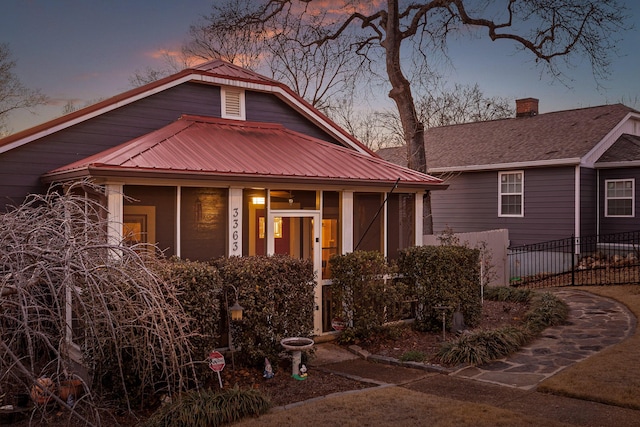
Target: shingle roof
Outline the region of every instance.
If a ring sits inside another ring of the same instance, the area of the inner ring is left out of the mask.
[[[626,134],[622,134],[616,141],[598,160],[598,163],[607,162],[612,162],[635,161],[640,160],[640,136]]]
[[[270,179],[277,180],[283,179],[305,183],[316,182],[390,186],[399,178],[400,186],[422,188],[447,187],[437,178],[386,162],[380,158],[367,155],[289,130],[281,125],[192,116],[183,116],[180,120],[153,132],[103,152],[45,174],[44,178],[49,181],[64,179],[69,177],[118,175],[123,176],[157,176],[226,180],[242,180],[249,181]]]
[[[630,113],[638,111],[620,104],[593,107],[547,113],[534,116],[514,118],[430,128],[425,133],[425,147],[428,167],[429,171],[445,168],[453,170],[502,164],[510,164],[526,162],[549,162],[574,159],[576,163],[600,142],[617,125]],[[384,159],[406,165],[406,147],[393,147],[376,152]]]

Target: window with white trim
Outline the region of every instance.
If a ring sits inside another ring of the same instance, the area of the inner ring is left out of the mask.
[[[243,89],[232,87],[221,87],[221,112],[223,118],[242,120],[246,120],[245,111],[245,93]]]
[[[498,172],[498,189],[499,193],[498,202],[498,211],[500,217],[524,217],[524,171],[510,171],[508,172]]]
[[[610,217],[634,217],[635,195],[635,179],[622,179],[620,180],[605,180],[605,186],[606,190],[605,199],[605,216]]]

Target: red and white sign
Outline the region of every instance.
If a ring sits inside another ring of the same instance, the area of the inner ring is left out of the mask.
[[[216,351],[212,351],[209,355],[209,360],[208,364],[211,369],[215,372],[220,372],[224,369],[225,365],[225,362],[224,357],[220,352]]]
[[[346,324],[343,319],[339,318],[333,318],[331,324],[333,329],[337,331],[341,331],[345,329],[346,325]]]

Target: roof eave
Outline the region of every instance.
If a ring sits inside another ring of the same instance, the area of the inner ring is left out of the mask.
[[[482,165],[472,165],[458,166],[444,167],[428,168],[428,174],[436,174],[452,172],[474,172],[498,170],[517,169],[540,167],[571,166],[579,165],[581,162],[581,158],[568,158],[564,159],[559,159],[519,162],[500,163],[496,164]]]
[[[274,182],[286,184],[316,185],[320,183],[334,186],[338,185],[346,187],[391,187],[396,181],[391,179],[351,179],[324,177],[311,177],[256,174],[224,173],[213,173],[209,171],[189,171],[155,170],[144,169],[136,170],[128,168],[100,165],[90,165],[77,169],[46,174],[42,176],[42,182],[47,183],[65,181],[87,178],[94,178],[109,179],[138,178],[164,180],[213,180],[217,181],[221,180],[229,182]],[[444,190],[449,186],[441,180],[434,177],[433,182],[419,181],[402,181],[398,182],[398,188],[410,190]]]

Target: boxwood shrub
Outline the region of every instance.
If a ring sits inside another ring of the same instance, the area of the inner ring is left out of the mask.
[[[415,320],[415,329],[427,331],[434,331],[442,328],[442,311],[435,307],[446,307],[445,312],[446,326],[450,328],[454,311],[462,311],[466,325],[473,327],[479,322],[482,313],[480,287],[479,250],[465,247],[447,245],[449,246],[423,246],[409,248],[401,251],[398,263],[398,268],[409,291],[417,301]]]

